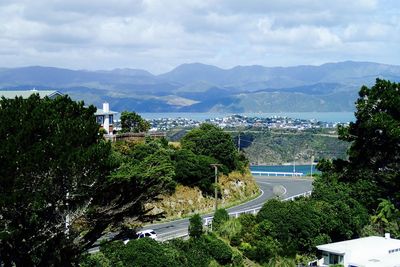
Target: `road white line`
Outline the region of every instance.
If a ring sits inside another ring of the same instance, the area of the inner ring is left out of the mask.
[[[287,193],[287,190],[285,186],[284,188],[283,184],[282,186],[284,190],[283,196],[284,195],[288,194]]]

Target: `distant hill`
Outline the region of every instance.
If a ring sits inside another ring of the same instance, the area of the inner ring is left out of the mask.
[[[82,70],[72,70],[59,68],[36,66],[17,68],[0,68],[0,89],[56,89],[86,103],[100,106],[103,101],[108,101],[113,110],[134,110],[140,112],[292,112],[319,111],[352,111],[359,88],[363,85],[372,85],[377,77],[400,82],[400,66],[390,65],[368,62],[358,62],[348,61],[336,63],[329,63],[317,66],[272,67],[256,66],[239,66],[229,69],[223,69],[213,66],[199,63],[185,64],[179,66],[169,72],[159,75],[154,75],[145,70],[135,69],[121,69],[92,71]]]

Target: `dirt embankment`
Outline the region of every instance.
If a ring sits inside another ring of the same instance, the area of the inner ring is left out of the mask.
[[[160,201],[151,203],[146,207],[153,207],[153,213],[165,212],[166,218],[179,218],[189,216],[196,213],[204,213],[212,210],[215,202],[213,196],[204,196],[200,190],[196,187],[190,187],[178,185],[174,194],[166,196],[161,196]],[[256,196],[259,191],[256,183],[250,172],[243,173],[237,172],[233,172],[228,175],[219,175],[218,184],[220,194],[219,205],[223,207],[229,206],[235,203],[243,202]]]

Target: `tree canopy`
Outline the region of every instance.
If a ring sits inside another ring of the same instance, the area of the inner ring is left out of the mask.
[[[192,130],[181,139],[182,148],[187,149],[198,155],[203,155],[211,157],[221,164],[223,164],[222,169],[223,172],[228,173],[234,170],[241,170],[247,162],[246,162],[244,158],[241,158],[230,135],[215,125],[205,123],[198,128]]]
[[[370,210],[378,208],[380,198],[389,198],[399,209],[400,205],[400,105],[400,84],[384,80],[377,79],[375,85],[370,88],[363,86],[359,93],[359,97],[356,103],[356,121],[345,128],[340,128],[339,135],[340,139],[351,142],[351,146],[348,153],[350,158],[346,161],[336,161],[333,166],[334,172],[339,173],[340,181],[353,184],[351,185],[355,188],[354,193]]]
[[[117,150],[113,151],[110,144],[102,139],[94,116],[95,106],[85,107],[83,102],[74,102],[67,96],[59,97],[53,100],[47,98],[41,99],[37,94],[27,98],[0,99],[0,114],[2,121],[0,128],[0,189],[0,257],[6,266],[66,266],[76,264],[82,252],[86,251],[103,233],[109,227],[120,227],[128,217],[135,220],[148,221],[156,219],[160,215],[149,215],[144,204],[164,192],[170,192],[174,187],[174,168],[171,162],[169,153],[161,147],[143,157],[139,164],[129,164],[133,160],[129,153],[125,154]]]
[[[135,112],[123,111],[121,114],[121,132],[132,132],[136,133],[143,132],[147,132],[150,128],[150,123],[145,120],[138,114]]]

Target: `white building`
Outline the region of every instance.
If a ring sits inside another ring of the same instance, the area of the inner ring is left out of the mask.
[[[316,247],[322,252],[323,258],[318,262],[320,266],[328,266],[331,264],[341,264],[346,267],[400,267],[400,240],[390,238],[390,234],[385,234],[385,237],[372,236],[345,241],[321,245]]]
[[[103,109],[97,109],[96,113],[95,114],[97,122],[107,133],[108,134],[112,135],[113,133],[113,119],[115,114],[117,114],[117,112],[111,111],[109,108],[109,103],[103,103]]]

